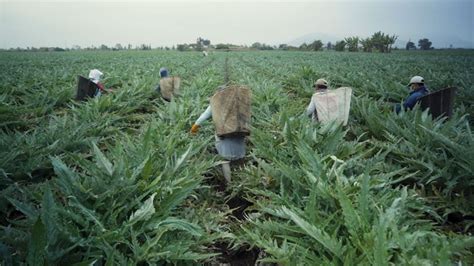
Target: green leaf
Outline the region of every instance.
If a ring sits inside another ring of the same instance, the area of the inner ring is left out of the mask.
[[[344,217],[344,223],[349,232],[355,237],[359,236],[358,235],[359,228],[361,224],[361,220],[352,203],[346,195],[344,191],[339,187],[337,187],[337,193],[339,202],[342,208],[342,212]]]
[[[98,218],[97,218],[95,213],[94,210],[90,210],[83,205],[75,198],[71,198],[70,203],[69,201],[70,206],[77,207],[81,213],[85,215],[86,218],[93,222],[98,226],[99,226],[101,231],[106,231],[105,227],[104,226]]]
[[[42,221],[46,228],[48,240],[48,245],[54,245],[56,242],[57,233],[58,233],[56,226],[57,213],[56,212],[56,206],[51,190],[49,186],[47,186],[44,194],[42,204],[41,215]]]
[[[155,213],[154,202],[154,197],[155,197],[157,193],[155,193],[150,196],[139,209],[130,216],[129,221],[129,225],[132,225],[140,221],[143,221],[148,219]]]
[[[180,157],[177,161],[174,167],[174,171],[176,171],[181,165],[185,160],[192,149],[192,146],[190,146],[185,153],[180,156]]]
[[[38,218],[32,229],[31,233],[31,237],[29,242],[28,247],[27,261],[28,265],[36,266],[37,265],[45,265],[45,258],[47,241],[45,228],[39,217]]]
[[[72,266],[93,266],[97,261],[97,259],[92,259],[88,260],[81,262],[73,264]]]
[[[101,168],[106,171],[109,176],[112,176],[114,171],[113,165],[112,164],[105,156],[96,145],[94,142],[93,146],[94,152],[96,156],[97,161],[97,165]]]
[[[203,232],[201,228],[197,225],[184,220],[171,217],[170,217],[166,219],[153,226],[152,228],[158,228],[162,226],[165,226],[171,228],[180,230],[185,231],[193,235],[194,236],[202,236]]]
[[[7,198],[10,203],[15,206],[15,208],[27,216],[28,219],[35,219],[38,215],[38,211],[33,207],[32,206],[22,202],[16,200],[12,198]]]
[[[331,238],[331,236],[322,230],[310,224],[302,218],[300,217],[294,212],[285,207],[282,207],[282,211],[289,216],[292,221],[294,222],[304,231],[310,236],[317,241],[329,251],[337,257],[341,257],[344,251],[342,244],[338,240]]]
[[[0,264],[3,263],[4,263],[5,266],[9,266],[13,265],[12,255],[12,251],[13,251],[10,247],[0,242]]]
[[[369,223],[370,219],[369,218],[369,198],[370,194],[369,187],[369,176],[365,173],[362,177],[361,190],[359,194],[358,203],[358,209],[361,214],[361,218],[363,219],[365,223]]]

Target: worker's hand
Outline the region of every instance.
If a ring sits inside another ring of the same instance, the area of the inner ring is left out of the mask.
[[[190,134],[194,134],[198,133],[199,129],[200,126],[196,124],[193,124],[190,131],[192,133]]]

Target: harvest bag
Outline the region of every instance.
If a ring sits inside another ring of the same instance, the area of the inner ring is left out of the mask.
[[[423,111],[429,108],[429,113],[435,118],[442,116],[445,116],[449,118],[452,114],[453,109],[454,99],[456,88],[446,88],[441,90],[428,94],[420,98],[420,104]]]
[[[178,77],[165,77],[167,78],[162,78],[160,81],[160,85],[161,93],[163,98],[169,101],[176,95],[179,93],[180,82],[180,78]]]
[[[78,84],[77,88],[76,97],[75,99],[79,101],[85,101],[88,97],[93,98],[95,94],[98,89],[98,87],[95,83],[88,79],[84,77],[80,76],[78,76]]]
[[[230,136],[244,136],[250,134],[251,104],[251,92],[249,88],[242,86],[233,85],[226,88],[215,93],[211,100],[212,117],[215,125],[217,136],[221,137]]]
[[[315,102],[318,121],[322,123],[326,123],[330,121],[335,120],[339,121],[343,123],[343,125],[347,125],[349,114],[352,91],[352,88],[346,87],[342,87],[335,90],[328,90],[324,92],[318,92],[313,95],[312,100]]]

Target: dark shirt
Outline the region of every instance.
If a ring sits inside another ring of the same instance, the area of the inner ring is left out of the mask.
[[[426,87],[422,86],[416,90],[412,91],[408,97],[407,97],[403,103],[403,108],[406,110],[411,110],[416,104],[420,99],[422,97],[428,93],[428,89],[427,91]],[[396,111],[398,114],[401,110],[401,107],[402,106],[398,105],[396,107]]]

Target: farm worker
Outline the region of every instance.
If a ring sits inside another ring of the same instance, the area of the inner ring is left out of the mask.
[[[92,69],[89,73],[89,79],[97,85],[98,89],[96,92],[95,97],[100,97],[104,92],[108,92],[105,87],[100,81],[101,78],[103,74],[102,72],[96,69]]]
[[[314,84],[313,88],[315,89],[315,93],[319,93],[326,92],[328,88],[328,82],[324,79],[318,79]],[[306,115],[308,116],[312,116],[312,118],[315,122],[316,121],[318,120],[316,110],[316,104],[312,97],[310,102],[307,108],[306,109]]]
[[[416,104],[420,99],[422,97],[428,93],[429,93],[428,89],[425,87],[424,82],[424,78],[420,76],[415,76],[411,78],[410,83],[406,86],[411,89],[411,91],[408,96],[403,103],[403,108],[406,110],[411,110]],[[402,106],[399,105],[401,104],[397,104],[395,109],[396,113],[400,113]]]
[[[175,76],[174,77],[170,76],[169,77],[169,73],[167,69],[163,67],[164,68],[160,68],[159,74],[160,76],[160,80],[158,85],[155,90],[157,93],[161,94],[161,96],[165,101],[170,102],[172,98],[179,95],[179,89],[181,80],[179,77]]]
[[[159,72],[160,78],[164,78],[168,77],[168,71],[165,67],[161,67],[163,68],[160,68]],[[157,93],[161,93],[161,88],[159,83],[155,89]]]
[[[245,143],[245,136],[241,135],[220,137],[215,133],[215,139],[216,141],[215,146],[219,155],[225,159],[229,161],[222,165],[224,176],[227,182],[231,182],[230,169],[230,164],[237,164],[241,163],[245,155],[246,150]],[[203,122],[210,118],[212,115],[212,109],[210,104],[192,126],[190,132],[193,134],[197,134]],[[226,86],[219,86],[217,90],[225,90]]]

